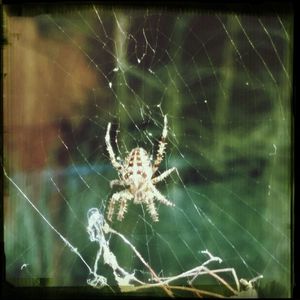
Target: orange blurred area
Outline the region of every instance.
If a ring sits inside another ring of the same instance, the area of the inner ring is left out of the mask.
[[[96,73],[90,68],[83,53],[66,40],[54,38],[45,34],[39,29],[35,18],[15,17],[6,16],[5,25],[5,31],[7,38],[7,44],[4,48],[4,154],[6,169],[11,170],[31,171],[43,169],[51,157],[51,152],[58,141],[58,127],[61,119],[68,120],[72,125],[76,125],[80,118],[81,110],[88,100],[86,92],[96,86]],[[75,40],[79,44],[85,43],[84,37],[78,35]]]

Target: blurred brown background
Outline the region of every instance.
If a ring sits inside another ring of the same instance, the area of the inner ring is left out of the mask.
[[[75,47],[68,41],[56,41],[41,35],[33,18],[11,17],[6,19],[8,43],[4,48],[4,137],[5,153],[10,156],[5,158],[9,164],[9,169],[29,171],[42,169],[47,163],[51,150],[58,141],[58,117],[68,119],[73,124],[77,122],[81,107],[86,104],[86,90],[93,88],[96,84],[95,72],[91,69],[81,51]],[[78,45],[84,42],[84,36],[76,35]]]

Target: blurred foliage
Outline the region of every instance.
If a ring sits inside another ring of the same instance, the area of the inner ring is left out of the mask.
[[[292,17],[282,17],[289,39],[281,28],[277,17],[259,17],[253,16],[180,14],[173,12],[152,13],[137,10],[112,12],[100,9],[101,25],[94,10],[86,10],[77,14],[48,16],[42,15],[34,19],[40,35],[59,43],[66,39],[65,32],[77,51],[79,44],[98,78],[100,88],[88,88],[84,104],[73,104],[71,109],[78,117],[75,123],[71,114],[57,114],[57,136],[68,146],[49,145],[49,160],[42,170],[27,172],[23,170],[10,174],[36,204],[49,220],[80,252],[92,266],[98,248],[89,242],[85,227],[87,208],[100,206],[104,211],[106,202],[114,192],[109,189],[109,181],[117,176],[110,164],[104,144],[104,138],[107,122],[113,122],[112,140],[115,151],[124,157],[127,151],[139,145],[155,155],[162,128],[162,112],[168,115],[170,131],[166,159],[160,170],[173,166],[179,167],[180,180],[174,176],[159,186],[160,190],[176,203],[177,210],[171,212],[167,208],[159,207],[160,223],[148,225],[147,215],[141,206],[130,205],[125,221],[113,224],[114,228],[127,236],[157,272],[163,271],[164,275],[174,274],[195,266],[201,259],[199,250],[208,249],[223,259],[227,267],[234,267],[239,276],[248,278],[251,274],[262,273],[267,283],[275,280],[283,286],[276,296],[290,296],[290,246],[292,178],[291,173],[291,125]],[[5,234],[6,274],[13,281],[22,278],[47,278],[46,285],[85,285],[87,272],[74,254],[70,252],[13,188],[7,188],[5,206]],[[129,249],[119,240],[112,238],[110,244],[121,265],[130,270],[141,270],[142,266]],[[113,280],[109,267],[101,266],[101,274]],[[29,264],[28,271],[21,273],[20,266],[25,262]],[[101,38],[110,36],[109,44],[101,44]],[[136,61],[147,50],[149,54],[140,62]],[[152,144],[144,132],[152,132]],[[119,149],[114,142],[118,130]],[[258,20],[262,20],[268,33],[264,31]],[[157,45],[153,54],[148,45]],[[268,36],[277,47],[276,54]],[[122,72],[111,72],[117,66]],[[243,266],[242,257],[246,260],[248,267]],[[89,188],[82,182],[81,175],[88,184]],[[104,78],[96,65],[101,66]],[[108,82],[112,82],[112,90],[108,86]],[[271,294],[266,289],[262,294]],[[147,37],[146,44],[143,29]]]

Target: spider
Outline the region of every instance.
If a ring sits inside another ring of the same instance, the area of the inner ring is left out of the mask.
[[[134,204],[146,204],[147,209],[153,221],[159,222],[158,213],[154,204],[154,199],[168,206],[176,206],[167,199],[156,189],[155,184],[156,184],[164,179],[177,169],[173,167],[165,171],[156,177],[154,176],[157,171],[159,166],[163,159],[165,151],[166,144],[165,140],[167,135],[167,117],[165,114],[164,119],[164,125],[155,160],[153,163],[148,153],[142,147],[133,148],[129,154],[122,163],[117,160],[110,142],[110,135],[111,123],[108,123],[105,140],[110,160],[113,166],[118,172],[120,179],[112,180],[110,183],[111,188],[116,185],[127,187],[124,190],[114,193],[110,199],[107,215],[108,220],[111,221],[113,216],[116,202],[120,202],[120,207],[117,216],[117,220],[122,221],[127,210],[127,201],[132,200]]]

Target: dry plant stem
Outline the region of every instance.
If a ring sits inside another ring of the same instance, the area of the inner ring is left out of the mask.
[[[188,271],[172,277],[164,278],[159,278],[161,279],[159,280],[164,279],[163,281],[158,281],[160,282],[152,284],[148,284],[145,286],[138,287],[134,288],[137,290],[143,288],[158,287],[162,285],[167,285],[171,282],[177,280],[181,278],[185,278],[191,276],[196,276],[208,274],[215,278],[225,285],[233,294],[238,294],[238,291],[233,289],[226,281],[216,274],[214,273],[218,273],[231,272],[235,274],[234,270],[229,268],[224,269],[210,270],[206,267],[200,266]],[[199,291],[201,291],[200,290],[192,288],[194,289],[192,290]],[[202,269],[205,271],[200,271]],[[233,275],[234,277],[237,275]]]
[[[105,222],[105,225],[103,226],[103,230],[106,234],[108,233],[112,233],[118,236],[131,248],[141,261],[148,269],[153,276],[157,283],[151,284],[147,284],[140,287],[132,287],[131,290],[137,290],[142,288],[151,287],[162,287],[166,291],[169,296],[174,297],[173,293],[170,291],[170,287],[167,288],[168,284],[172,281],[182,278],[193,276],[192,282],[199,275],[209,274],[216,279],[226,286],[233,294],[238,294],[240,287],[239,282],[236,275],[235,270],[231,268],[220,269],[214,270],[210,270],[204,266],[213,261],[217,261],[221,262],[221,259],[210,254],[207,250],[202,252],[209,256],[209,259],[202,264],[202,265],[195,268],[172,277],[166,278],[162,278],[158,277],[154,271],[143,258],[133,245],[123,235],[118,232],[114,230]],[[236,285],[238,290],[233,289],[225,280],[215,273],[223,273],[225,272],[231,272],[235,280]],[[194,289],[195,293],[198,289]]]
[[[237,290],[232,289],[230,285],[227,286],[232,292],[237,293],[240,291],[240,284],[238,278],[236,274],[235,269],[231,268],[226,268],[222,269],[214,270],[215,279],[216,278],[218,278],[222,283],[221,279],[222,281],[223,279],[217,275],[216,274],[216,273],[225,272],[231,272],[233,277],[234,277],[235,283],[237,287]]]
[[[240,284],[234,268],[227,268],[223,269],[215,270],[214,273],[223,272],[231,272],[233,277],[234,278],[237,289],[237,292],[241,291],[240,290]],[[220,264],[223,261],[218,257],[216,257],[211,254],[208,250],[206,250],[201,252],[204,254],[207,254],[210,258],[209,260],[202,264],[203,267],[212,261],[219,261]]]
[[[165,280],[160,282],[160,283],[167,284],[172,281],[182,278],[188,277],[190,276],[194,276],[190,281],[190,285],[194,280],[194,279],[200,275],[203,275],[208,274],[212,276],[218,280],[226,286],[232,293],[237,294],[240,290],[240,286],[235,270],[231,268],[228,268],[213,270],[208,269],[208,268],[204,266],[213,261],[219,260],[219,259],[210,255],[211,258],[205,262],[200,266],[198,266],[188,271],[182,273],[178,275],[171,277],[163,278],[159,278]],[[226,272],[231,272],[236,284],[237,288],[237,290],[233,289],[226,281],[216,274],[217,273],[224,273]]]
[[[237,280],[236,283],[238,287],[238,290],[234,290],[225,280],[216,274],[217,273],[232,272],[234,278],[237,279],[236,276],[234,269],[230,268],[213,270],[209,270],[208,268],[204,267],[203,266],[204,271],[205,272],[201,271],[194,276],[196,276],[208,274],[220,281],[222,283],[234,294],[238,294],[239,290],[239,285]]]
[[[224,296],[220,294],[203,290],[191,287],[169,285],[168,287],[173,290],[180,290],[189,291],[194,293],[200,298],[204,295],[212,296],[218,298],[224,298]],[[143,289],[147,289],[152,288],[156,286],[160,286],[160,284],[145,284],[145,285],[132,288],[132,291],[135,291]]]
[[[158,283],[144,285],[140,287],[135,287],[131,289],[136,290],[144,288],[156,287],[154,286],[161,287],[167,292],[169,296],[174,297],[173,293],[170,290],[171,286],[167,288],[167,286],[170,282],[175,280],[193,275],[195,277],[191,280],[193,281],[197,276],[201,275],[208,274],[215,278],[227,287],[233,294],[237,294],[239,290],[239,282],[236,275],[234,269],[230,268],[221,269],[217,270],[210,270],[204,266],[213,261],[220,260],[219,258],[212,256],[207,250],[206,254],[209,254],[210,259],[208,260],[202,265],[186,272],[180,274],[176,276],[165,278],[165,280],[161,281],[163,279],[158,277],[154,271],[143,258],[133,245],[121,234],[113,229],[106,223],[103,230],[107,233],[112,233],[120,237],[125,243],[131,247],[131,248],[142,262],[149,270],[157,282]],[[231,272],[235,280],[238,290],[233,289],[225,280],[215,273],[223,273],[225,272]],[[193,290],[200,292],[200,290],[195,289]]]
[[[141,255],[131,243],[121,234],[109,227],[107,223],[104,227],[104,231],[107,233],[112,233],[120,237],[126,244],[130,246],[130,247],[141,261],[148,269],[152,275],[156,280],[160,282],[160,278],[158,276],[155,272],[148,264],[143,258]],[[174,296],[171,290],[165,284],[161,283],[157,285],[160,286],[161,286],[170,297],[174,298]]]
[[[201,298],[203,294],[204,295],[210,296],[214,297],[219,298],[224,298],[224,296],[217,293],[207,291],[194,288],[181,286],[173,286],[169,285],[170,289],[175,290],[181,290],[194,292],[197,296]]]

